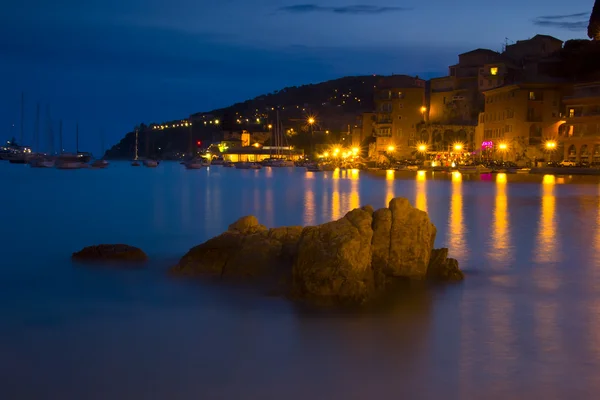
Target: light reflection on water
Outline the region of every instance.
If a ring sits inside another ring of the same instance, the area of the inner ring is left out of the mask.
[[[269,169],[249,171],[212,167],[208,170],[186,171],[177,164],[162,163],[157,171],[113,163],[106,171],[41,171],[0,163],[7,195],[0,198],[3,220],[0,230],[4,244],[0,266],[0,355],[0,380],[5,398],[80,398],[247,398],[249,392],[256,398],[443,398],[447,399],[596,398],[600,385],[600,182],[594,177],[521,176],[498,174],[480,178],[467,175],[392,171],[371,172],[348,170],[308,174],[300,169]],[[405,293],[390,312],[379,315],[316,314],[297,309],[282,299],[260,296],[235,288],[168,279],[164,271],[187,249],[220,232],[241,215],[254,214],[267,226],[318,224],[340,217],[353,208],[367,204],[382,208],[394,196],[407,196],[418,208],[427,210],[438,229],[436,247],[446,246],[468,274],[464,284]],[[142,247],[154,259],[146,270],[132,271],[74,268],[68,259],[71,252],[87,244],[119,241]]]

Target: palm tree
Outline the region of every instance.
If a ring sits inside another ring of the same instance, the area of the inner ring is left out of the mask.
[[[595,0],[592,12],[590,18],[588,28],[588,37],[593,40],[600,41],[600,2],[597,0]]]

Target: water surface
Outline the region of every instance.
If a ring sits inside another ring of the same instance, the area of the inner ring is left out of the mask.
[[[2,223],[0,254],[0,397],[8,399],[275,399],[342,398],[355,399],[442,398],[447,399],[596,398],[600,385],[600,185],[597,177],[486,175],[476,178],[457,174],[341,171],[312,174],[299,169],[245,171],[215,167],[190,172],[177,163],[162,163],[158,169],[136,168],[114,162],[105,170],[40,170],[0,162]],[[468,275],[464,283],[434,290],[408,292],[389,313],[376,315],[310,314],[281,299],[261,296],[243,290],[169,278],[164,272],[189,248],[217,234],[242,215],[254,214],[267,226],[319,224],[342,216],[350,209],[367,204],[382,208],[393,196],[403,196],[428,213],[438,228],[437,246],[447,246]],[[141,247],[153,258],[148,268],[139,272],[73,267],[69,254],[88,244],[121,242]]]

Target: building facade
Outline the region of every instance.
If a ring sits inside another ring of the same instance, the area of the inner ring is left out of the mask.
[[[394,76],[395,80],[379,86],[375,94],[375,111],[372,116],[374,135],[376,139],[375,144],[375,154],[382,155],[392,153],[393,157],[408,158],[413,156],[416,150],[418,126],[425,121],[426,104],[425,99],[425,81],[415,77],[403,76]]]
[[[565,105],[565,117],[566,122],[559,127],[559,140],[563,141],[564,159],[581,162],[589,162],[596,166],[600,166],[600,81],[574,85],[572,96],[563,97],[563,101]]]
[[[563,95],[568,92],[568,86],[560,84],[542,83],[517,84],[508,85],[485,91],[485,111],[479,115],[480,130],[482,137],[477,139],[482,141],[475,144],[478,152],[495,152],[495,157],[513,161],[542,159],[549,158],[556,149],[546,148],[546,142],[558,140],[559,128],[562,123],[561,102]]]

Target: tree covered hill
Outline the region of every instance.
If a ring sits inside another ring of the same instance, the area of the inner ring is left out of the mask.
[[[378,85],[385,84],[391,77],[370,75],[364,76],[345,77],[320,83],[289,87],[226,107],[205,112],[199,112],[181,120],[143,124],[136,127],[138,131],[138,148],[140,156],[155,157],[163,157],[191,151],[199,140],[204,145],[221,140],[224,132],[229,131],[238,132],[244,130],[252,132],[266,132],[275,125],[277,109],[284,129],[292,129],[296,132],[306,131],[308,118],[313,117],[316,121],[313,127],[315,131],[326,131],[334,138],[347,131],[356,123],[356,117],[365,111],[372,111],[374,104],[374,92]],[[129,159],[134,156],[135,142],[135,128],[107,152],[105,156],[112,159]]]

